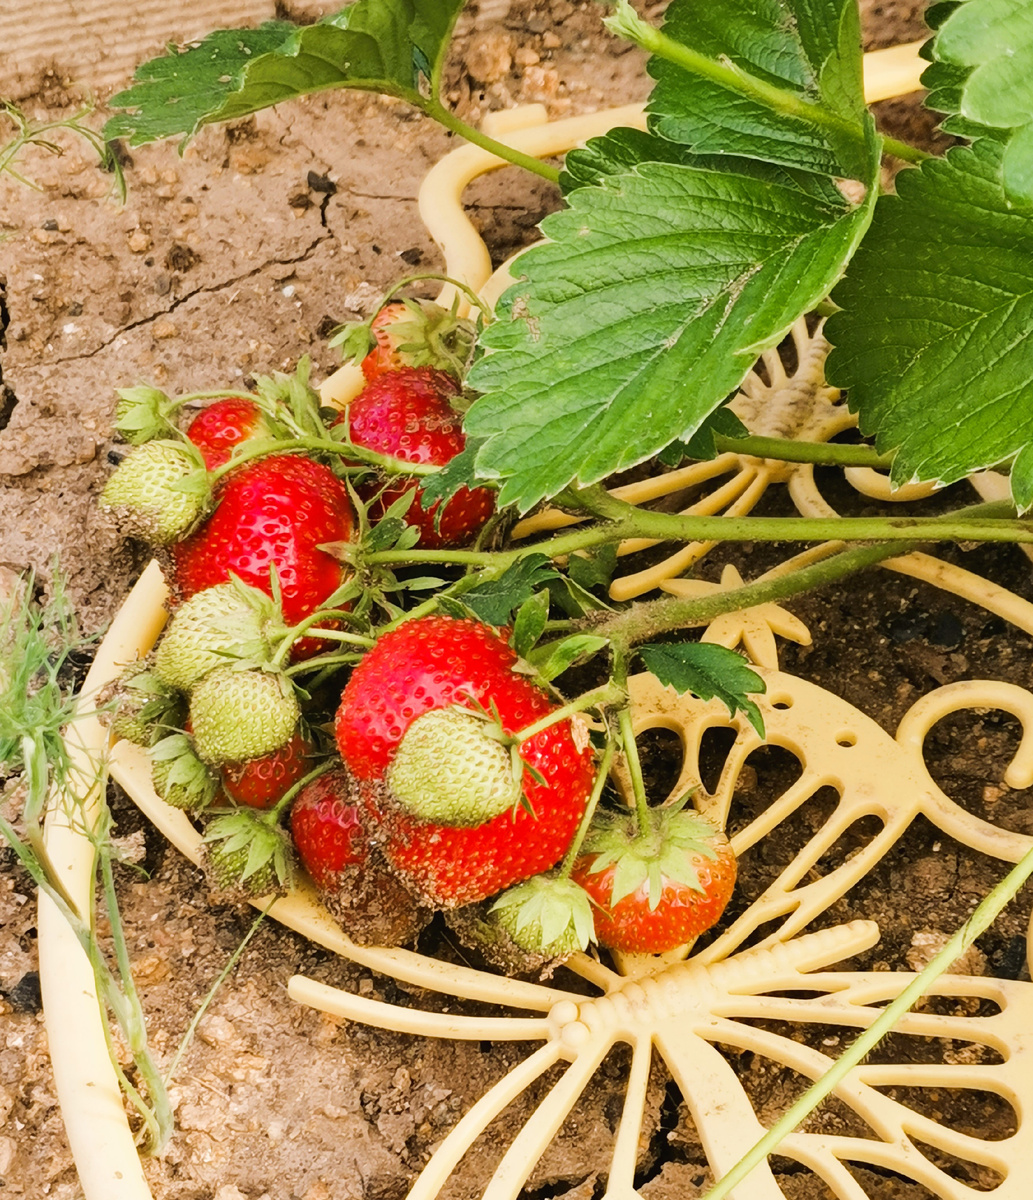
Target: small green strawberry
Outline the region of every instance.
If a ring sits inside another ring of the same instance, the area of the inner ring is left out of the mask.
[[[197,755],[190,738],[184,733],[173,733],[157,742],[150,750],[152,782],[159,797],[172,807],[191,812],[199,812],[208,806],[219,791],[219,779]]]
[[[213,891],[228,900],[237,899],[243,900],[283,892],[290,886],[293,875],[293,864],[289,841],[285,831],[247,809],[214,819],[207,827],[203,841],[203,866]]]
[[[564,959],[576,952],[585,949],[594,938],[594,923],[590,899],[584,889],[567,877],[543,873],[506,890],[489,908],[489,919],[505,929],[516,945],[530,954],[550,959]]]
[[[199,453],[194,448],[177,441],[151,440],[132,449],[106,483],[100,499],[100,505],[110,511],[126,534],[137,537],[156,545],[166,545],[183,537],[203,516],[209,504],[210,492]]]
[[[113,740],[125,740],[143,747],[151,746],[170,729],[180,727],[185,716],[185,707],[182,697],[163,683],[152,670],[152,663],[145,659],[129,665],[104,691],[99,698],[99,704],[114,703],[107,717]]]
[[[191,694],[189,712],[196,751],[200,758],[212,766],[249,760],[272,752],[290,740],[301,714],[297,696],[289,680],[284,675],[256,670],[239,670],[224,666],[209,672],[195,686]]]
[[[477,826],[514,807],[520,800],[520,771],[514,772],[511,751],[487,733],[488,724],[479,714],[454,706],[429,711],[416,718],[404,733],[388,772],[388,782],[398,802],[412,817],[456,827]]]
[[[155,657],[154,672],[166,686],[189,692],[200,679],[216,668],[231,665],[231,660],[264,667],[272,655],[269,630],[277,615],[277,606],[266,594],[234,577],[228,582],[208,588],[192,596],[177,609],[159,644]],[[282,619],[275,623],[282,628]]]

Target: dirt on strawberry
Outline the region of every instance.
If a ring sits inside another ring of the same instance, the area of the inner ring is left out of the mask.
[[[0,565],[34,571],[45,589],[57,557],[86,630],[102,628],[145,563],[141,547],[122,541],[95,501],[120,449],[110,438],[115,388],[144,380],[175,393],[238,385],[311,354],[319,378],[337,366],[326,342],[333,325],[366,313],[378,294],[409,267],[440,265],[416,214],[416,192],[423,174],[449,147],[449,137],[399,104],[334,92],[201,133],[181,158],[170,144],[127,155],[128,203],[122,208],[82,147],[69,143],[59,159],[30,152],[21,165],[40,191],[0,175],[0,327],[9,319],[0,393]],[[526,1044],[425,1039],[340,1021],[289,1001],[285,982],[299,972],[368,997],[404,1006],[479,1010],[376,975],[268,924],[260,928],[202,1020],[172,1083],[177,1132],[165,1154],[145,1167],[156,1200],[401,1200],[437,1144],[490,1086],[531,1052]],[[882,571],[791,605],[814,633],[814,647],[782,646],[781,665],[839,694],[891,731],[914,699],[944,683],[975,677],[1033,682],[1033,640],[983,612],[914,581]],[[641,98],[646,89],[637,52],[615,48],[599,27],[601,8],[588,0],[544,0],[488,5],[489,23],[468,25],[450,67],[449,100],[474,124],[489,110],[542,101],[553,117]],[[158,1059],[167,1062],[253,919],[252,913],[210,903],[202,879],[116,791],[111,799],[129,865],[120,870],[120,895],[133,965]],[[81,1194],[58,1110],[40,1008],[33,891],[10,851],[0,849],[0,1183],[4,1196],[74,1200]],[[916,968],[1006,871],[920,820],[884,861],[831,912],[834,919],[876,919],[883,939],[860,963],[873,969]],[[943,790],[974,812],[1010,829],[1033,833],[1031,796],[999,782],[1018,738],[1014,719],[992,712],[941,721],[926,743],[930,767]],[[631,1058],[620,1046],[609,1055],[529,1180],[524,1198],[600,1196]],[[663,1070],[653,1068],[641,1137],[639,1189],[648,1200],[691,1200],[709,1181],[697,1132]],[[552,188],[507,170],[471,185],[467,200],[497,262],[535,237],[535,223],[558,203]],[[480,1196],[507,1142],[559,1076],[557,1067],[530,1087],[456,1170],[443,1195],[456,1200]],[[976,973],[1025,979],[1025,930],[1031,899],[1028,889],[980,941],[969,966]],[[799,1078],[774,1062],[729,1052],[762,1121],[774,1120],[799,1093]],[[974,1110],[947,1089],[937,1098],[938,1118],[995,1140],[1014,1132],[1014,1117],[1004,1103]],[[870,46],[922,37],[915,0],[863,4]],[[793,765],[777,751],[764,751],[744,771],[736,816],[740,820],[783,785]],[[968,568],[1030,597],[1030,563],[1017,549],[953,552]],[[785,845],[767,843],[741,871],[741,906],[775,876],[820,813],[820,799]],[[909,100],[879,106],[879,116],[895,134],[929,144],[932,122]],[[925,1200],[932,1193],[888,1173],[864,1170],[857,1177],[876,1200]],[[776,1160],[779,1183],[793,1200],[823,1200],[830,1192],[814,1175]],[[67,111],[79,98],[42,82],[29,111]],[[776,547],[720,556],[753,576],[775,559]],[[464,962],[445,926],[435,921],[420,948]],[[645,765],[655,788],[670,776],[670,747],[658,741]],[[843,1113],[828,1105],[808,1128],[843,1129]],[[994,1180],[962,1174],[964,1182],[985,1190]],[[4,814],[17,817],[17,793]]]

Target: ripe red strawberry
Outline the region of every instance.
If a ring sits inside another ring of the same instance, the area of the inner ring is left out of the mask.
[[[410,620],[384,636],[355,669],[343,693],[336,719],[336,737],[341,756],[359,785],[363,802],[379,825],[377,835],[392,866],[434,906],[447,907],[477,901],[553,866],[566,850],[579,823],[594,777],[592,751],[576,744],[570,720],[559,722],[520,744],[521,758],[542,780],[525,768],[520,782],[531,811],[519,803],[480,824],[460,826],[419,819],[401,808],[391,786],[391,767],[411,725],[431,710],[456,707],[495,712],[504,733],[516,733],[555,709],[548,695],[515,669],[518,657],[497,631],[474,621],[435,616]],[[430,760],[460,776],[466,763],[445,738]]]
[[[187,437],[200,451],[208,471],[214,470],[229,460],[235,447],[246,440],[274,437],[274,430],[263,411],[249,398],[242,396],[218,400],[200,411],[187,428]]]
[[[672,806],[649,809],[650,827],[640,831],[635,814],[601,814],[592,825],[571,876],[595,900],[594,918],[597,941],[604,946],[624,952],[663,953],[692,940],[716,924],[731,897],[737,873],[736,859],[725,833],[697,813]]]
[[[242,762],[225,764],[221,769],[223,790],[238,804],[261,810],[272,808],[285,793],[302,779],[313,768],[312,757],[315,752],[314,744],[298,729],[288,742],[272,753]]]
[[[231,573],[271,596],[270,570],[275,567],[279,580],[284,621],[293,626],[319,608],[346,578],[347,568],[319,546],[350,539],[354,519],[347,491],[326,466],[298,455],[277,455],[247,463],[226,477],[215,490],[217,506],[213,514],[194,534],[171,548],[174,590],[184,599],[229,579]],[[294,646],[295,657],[305,657],[321,648],[317,640],[306,638]]]
[[[369,325],[369,333],[377,344],[362,358],[361,367],[367,380],[372,380],[382,373],[408,367],[432,367],[460,375],[467,361],[475,337],[472,325],[430,301],[391,301],[380,309]]]
[[[302,789],[291,808],[291,830],[298,856],[315,884],[322,902],[356,944],[396,946],[411,942],[431,917],[430,911],[420,906],[398,877],[391,872],[368,836],[365,814],[355,802],[347,773],[337,768],[313,780]]]
[[[348,421],[350,437],[354,444],[407,463],[444,466],[466,447],[460,414],[452,407],[449,399],[461,390],[455,380],[444,372],[426,367],[404,369],[380,374],[355,397],[338,422]],[[358,489],[364,501],[375,499],[370,511],[371,520],[378,520],[388,507],[407,492],[415,493],[404,520],[420,530],[419,547],[429,549],[469,544],[494,512],[494,493],[490,488],[462,489],[447,501],[438,521],[440,502],[426,511],[421,507],[421,489],[410,480],[394,475],[385,487],[382,480],[368,483]]]

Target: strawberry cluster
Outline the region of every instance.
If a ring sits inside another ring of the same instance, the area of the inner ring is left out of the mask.
[[[434,550],[470,546],[494,514],[495,493],[486,486],[456,486],[442,499],[424,500],[425,475],[453,462],[464,450],[462,373],[473,347],[471,328],[438,306],[410,301],[386,305],[371,322],[345,330],[340,340],[360,358],[367,386],[339,413],[322,409],[303,362],[296,375],[259,380],[252,394],[216,394],[183,431],[175,420],[178,402],[143,386],[122,392],[116,427],[133,446],[109,481],[101,501],[128,535],[145,538],[158,549],[173,598],[172,619],[150,660],[130,666],[113,689],[112,733],[147,747],[158,796],[204,822],[205,865],[214,893],[227,898],[262,896],[289,888],[295,863],[303,865],[327,907],[354,941],[366,944],[410,944],[438,910],[461,936],[506,969],[519,970],[561,959],[597,938],[617,948],[668,948],[620,937],[593,914],[627,909],[637,889],[652,910],[651,884],[699,885],[699,863],[724,859],[712,846],[716,831],[665,817],[663,872],[630,834],[633,852],[615,851],[599,823],[587,824],[606,780],[583,719],[513,647],[520,631],[494,626],[437,598],[407,611],[406,582],[378,565],[374,551],[393,546]],[[715,919],[728,896],[707,900]],[[699,932],[680,923],[677,942]]]

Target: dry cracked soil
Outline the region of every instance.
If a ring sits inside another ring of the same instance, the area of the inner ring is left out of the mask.
[[[27,152],[19,165],[37,189],[0,174],[0,448],[0,565],[15,572],[33,571],[43,594],[59,561],[85,632],[101,630],[146,562],[145,549],[123,539],[94,502],[119,453],[111,428],[115,388],[146,380],[172,393],[235,386],[311,355],[318,378],[335,369],[329,329],[368,310],[379,293],[409,268],[441,266],[417,216],[416,196],[422,176],[450,147],[450,137],[400,104],[333,92],[269,111],[230,127],[205,129],[180,156],[173,144],[138,148],[125,158],[130,195],[123,206],[82,145],[64,142],[61,156]],[[298,971],[377,1000],[424,1006],[433,998],[339,959],[279,928],[259,930],[205,1015],[171,1085],[177,1131],[164,1155],[145,1164],[155,1200],[401,1200],[436,1144],[492,1083],[529,1052],[524,1044],[421,1039],[342,1022],[290,1002],[285,981]],[[898,575],[880,573],[791,606],[815,631],[814,647],[785,649],[782,666],[827,686],[891,730],[915,698],[945,682],[979,676],[1030,685],[1031,640],[984,613]],[[524,0],[509,6],[482,2],[457,43],[448,74],[449,100],[473,123],[490,110],[541,101],[554,117],[642,98],[648,92],[639,54],[612,45],[590,0]],[[154,1052],[166,1063],[252,919],[247,913],[209,903],[201,877],[113,790],[117,832],[142,871],[120,871],[120,901]],[[72,1200],[81,1195],[57,1103],[38,996],[34,891],[11,853],[0,849],[0,1191],[9,1198]],[[1005,868],[919,823],[835,914],[878,919],[883,938],[868,965],[905,968],[964,919]],[[1033,832],[1030,796],[998,782],[1016,739],[1016,723],[995,713],[942,722],[928,745],[932,772],[948,793],[1012,830]],[[600,1197],[629,1059],[620,1049],[607,1058],[521,1194],[527,1199]],[[641,1138],[639,1188],[646,1200],[691,1200],[709,1180],[700,1141],[677,1093],[659,1067],[651,1078]],[[527,241],[558,198],[548,186],[506,169],[468,189],[469,210],[498,262]],[[523,1095],[454,1174],[443,1194],[453,1200],[481,1195],[507,1137],[526,1120],[556,1076],[548,1074]],[[1031,900],[1025,893],[980,943],[970,970],[1027,980],[1024,935]],[[764,1120],[777,1115],[797,1094],[792,1072],[743,1054],[735,1066]],[[923,36],[914,0],[863,3],[867,45],[886,45]],[[1029,597],[1031,564],[1016,550],[954,552],[968,566]],[[940,1097],[959,1127],[992,1138],[1014,1128],[1010,1108]],[[909,100],[879,106],[880,121],[895,133],[928,143],[933,123]],[[23,103],[34,116],[67,113],[81,97],[57,79],[45,76]],[[933,1193],[886,1171],[858,1175],[869,1196],[883,1200],[924,1200]],[[814,1200],[832,1195],[817,1178],[784,1162],[777,1174],[787,1197]],[[758,763],[748,782],[756,798],[777,785],[786,765],[775,755]],[[732,557],[747,575],[765,566],[765,554],[747,547]],[[955,1164],[959,1180],[986,1191],[994,1178]],[[653,770],[662,775],[669,747],[657,746]],[[4,810],[17,819],[16,794]]]

